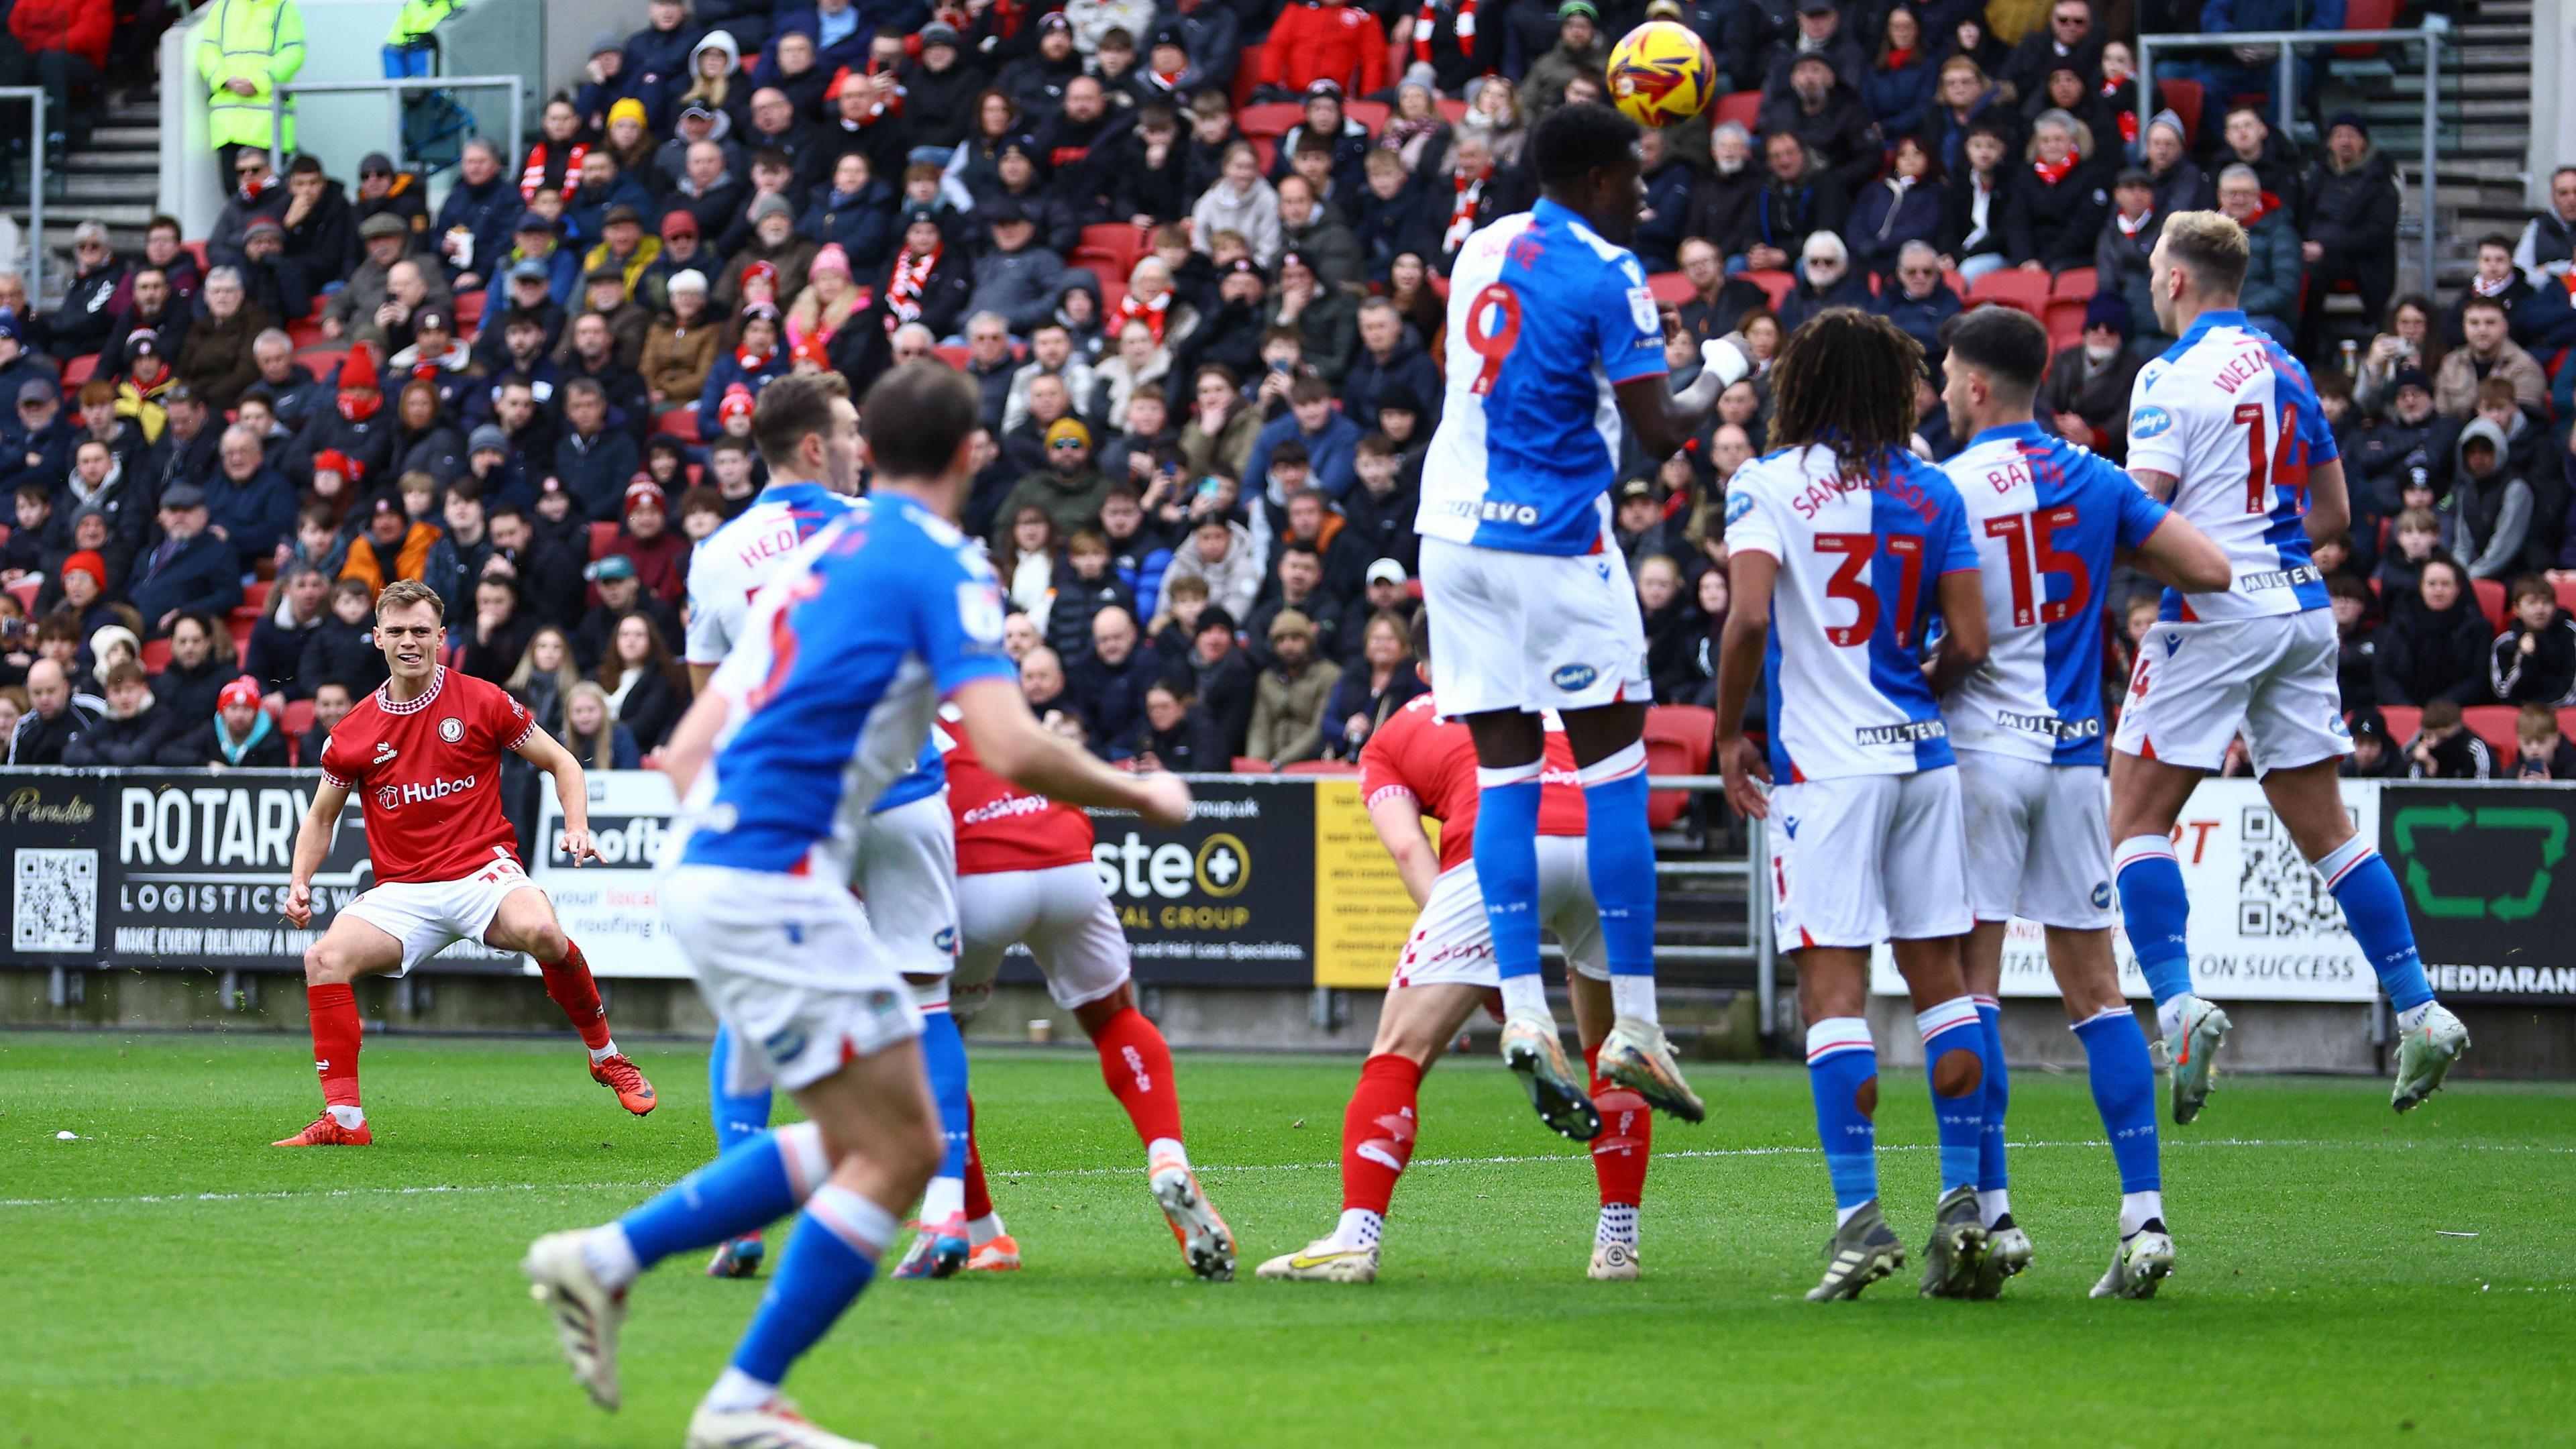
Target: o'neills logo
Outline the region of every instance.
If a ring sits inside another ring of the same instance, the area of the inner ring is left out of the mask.
[[[42,824],[75,825],[89,823],[95,817],[95,806],[87,799],[76,794],[58,802],[47,802],[37,787],[22,787],[8,796],[7,817],[12,824]]]
[[[460,780],[435,779],[429,782],[382,786],[377,792],[378,803],[384,808],[393,809],[403,805],[427,802],[463,793],[475,787],[477,780],[472,774]]]

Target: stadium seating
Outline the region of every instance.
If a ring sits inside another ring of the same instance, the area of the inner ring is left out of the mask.
[[[1276,140],[1303,120],[1303,106],[1295,102],[1273,102],[1241,107],[1236,116],[1237,130],[1246,138]]]
[[[95,375],[99,361],[99,355],[94,353],[75,357],[63,367],[60,386],[67,393],[76,390]]]
[[[2047,299],[2042,318],[2048,330],[2052,353],[2080,343],[2088,300],[2057,295]]]
[[[1346,101],[1344,109],[1347,118],[1359,123],[1374,137],[1382,132],[1392,110],[1386,103],[1360,99],[1351,99]]]
[[[1654,706],[1647,711],[1643,734],[1650,775],[1693,775],[1706,773],[1712,752],[1716,719],[1715,710],[1696,706]],[[1662,789],[1649,795],[1649,824],[1655,830],[1669,829],[1688,808],[1691,791]]]
[[[1787,295],[1795,288],[1797,279],[1792,272],[1785,270],[1749,270],[1740,274],[1742,279],[1762,288],[1768,297],[1772,307],[1775,311]]]
[[[1275,767],[1267,760],[1259,757],[1237,756],[1232,759],[1232,772],[1236,774],[1266,775],[1276,773]]]
[[[657,429],[688,442],[701,441],[696,408],[692,405],[669,409],[656,418]]]
[[[7,586],[7,591],[15,598],[30,618],[34,617],[36,600],[41,588],[41,579],[29,578]]]
[[[1235,110],[1240,111],[1248,106],[1255,87],[1265,46],[1261,42],[1240,47],[1237,57],[1237,67],[1230,86],[1230,97]]]
[[[2576,573],[2563,574],[2554,581],[2553,588],[2558,606],[2576,614]]]
[[[2204,87],[2198,82],[2176,78],[2172,80],[2160,75],[2155,78],[2155,83],[2167,108],[2172,109],[2183,124],[2187,146],[2196,145],[2204,99]]]
[[[1663,272],[1648,276],[1648,287],[1658,301],[1681,305],[1694,299],[1696,291],[1686,275],[1679,272]]]
[[[593,521],[588,526],[588,552],[591,559],[603,558],[617,540],[622,525],[612,521]]]
[[[168,666],[172,656],[172,647],[167,638],[148,639],[143,643],[140,661],[147,673],[158,674]]]
[[[2079,301],[2089,300],[2098,290],[2098,275],[2096,269],[2090,266],[2069,268],[2053,277],[2050,295],[2054,298],[2073,299]]]
[[[2518,743],[2516,727],[2518,708],[2510,705],[2486,705],[2466,708],[2462,712],[2463,724],[2497,753],[2499,770],[2518,756]]]
[[[2472,585],[2478,606],[2490,626],[2500,632],[2504,629],[2508,613],[2507,590],[2502,582],[2490,579],[2472,580]]]
[[[1735,120],[1749,131],[1756,129],[1762,102],[1762,93],[1758,90],[1725,94],[1717,100],[1712,126]]]
[[[2008,306],[2037,318],[2043,317],[2050,294],[2050,278],[2044,273],[2027,272],[2012,268],[2005,268],[1986,273],[1971,283],[1965,299],[1970,308],[1991,304]]]
[[[1354,776],[1359,773],[1359,766],[1354,762],[1326,760],[1312,760],[1293,763],[1282,767],[1279,772],[1284,775],[1315,775]]]
[[[2387,728],[2392,747],[2402,747],[2420,731],[2422,711],[2418,706],[2379,706]]]

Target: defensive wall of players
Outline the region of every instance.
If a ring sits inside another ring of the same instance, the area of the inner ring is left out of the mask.
[[[0,770],[0,841],[5,841],[11,929],[0,949],[0,1025],[300,1028],[300,957],[310,935],[285,927],[275,904],[313,776],[291,771]],[[1369,826],[1353,777],[1207,777],[1195,818],[1168,832],[1119,815],[1099,819],[1095,864],[1123,919],[1148,1002],[1178,1045],[1360,1049],[1413,910]],[[2516,1076],[2576,1076],[2576,962],[2563,927],[2576,917],[2576,786],[2354,781],[2344,782],[2346,805],[2398,871],[2434,983],[2480,1033],[2482,1070]],[[2243,1068],[2374,1070],[2386,1037],[2373,974],[2249,779],[2208,780],[2184,814],[2178,848],[2191,896],[2195,975],[2245,1023]],[[592,774],[592,820],[604,859],[577,872],[545,855],[530,863],[634,1030],[712,1031],[656,906],[652,865],[673,811],[666,777],[642,771]],[[405,981],[373,983],[369,1012],[392,1030],[547,1028],[516,991],[490,978],[529,970],[517,957],[460,944]],[[1667,1015],[1704,1057],[1762,1054],[1751,966],[1680,969]],[[2017,922],[2005,952],[2006,1047],[2016,1060],[2075,1063],[2033,927]],[[999,994],[975,1027],[978,1038],[1079,1040],[1070,1020],[1058,1022],[1025,958],[1006,964]],[[315,932],[371,879],[356,801],[316,882]],[[1874,1006],[1895,1061],[1914,1043],[1893,967],[1882,961]],[[2123,937],[2115,935],[2126,985],[2145,996]],[[536,838],[555,835],[550,796]]]

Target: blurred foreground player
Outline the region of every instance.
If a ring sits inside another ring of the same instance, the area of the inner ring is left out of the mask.
[[[2105,812],[2100,687],[2104,605],[2116,558],[2132,550],[2145,569],[2193,589],[2225,588],[2229,563],[2214,541],[2146,495],[2116,465],[2037,427],[2031,403],[2049,362],[2048,334],[2034,317],[1994,306],[1958,318],[1947,329],[1945,404],[1953,436],[1970,441],[1944,468],[1958,491],[1980,556],[1989,643],[1986,663],[1942,699],[1963,800],[1973,925],[1963,971],[1983,1026],[1986,1054],[1977,1199],[1989,1242],[1970,1296],[1991,1297],[2031,1260],[2031,1242],[2010,1213],[2005,1141],[2008,1077],[1999,1034],[2002,959],[2007,923],[2018,915],[2044,928],[2048,959],[2075,1034],[2086,1050],[2092,1090],[2120,1176],[2119,1234],[2111,1266],[2093,1296],[2152,1297],[2175,1255],[2163,1218],[2153,1068],[2142,1031],[2120,988],[2111,943],[2110,847]]]
[[[1122,775],[1046,732],[1028,711],[1004,647],[1001,593],[979,547],[950,523],[964,499],[980,408],[974,386],[944,364],[914,364],[886,373],[866,400],[877,490],[807,546],[805,563],[763,590],[746,633],[666,747],[666,766],[684,797],[684,835],[661,887],[666,914],[711,1005],[804,1108],[808,1121],[758,1135],[616,1223],[539,1238],[522,1263],[581,1385],[606,1409],[622,1402],[615,1352],[630,1283],[656,1261],[745,1233],[804,1205],[796,1228],[734,1358],[692,1416],[686,1443],[695,1448],[848,1449],[853,1442],[806,1423],[779,1391],[787,1372],[859,1294],[944,1153],[939,1118],[915,1040],[921,1024],[891,953],[845,889],[867,805],[915,762],[943,693],[958,706],[962,727],[999,774],[1063,798],[1131,810],[1164,825],[1186,817],[1189,792],[1172,777]],[[858,419],[847,398],[819,389],[782,428],[855,456]]]
[[[1026,945],[1057,1006],[1072,1013],[1096,1048],[1104,1081],[1129,1118],[1146,1151],[1149,1187],[1194,1273],[1209,1279],[1231,1278],[1237,1251],[1232,1231],[1202,1193],[1183,1144],[1181,1113],[1171,1052],[1162,1034],[1137,1006],[1128,943],[1093,862],[1094,828],[1085,811],[1014,785],[985,766],[953,716],[934,734],[944,753],[955,832],[960,944],[954,987],[959,1004],[970,1012],[987,998],[1000,962],[1013,945]],[[965,1182],[969,1267],[1017,1267],[1017,1254],[980,1187],[980,1157]]]
[[[1420,913],[1395,968],[1371,1051],[1345,1114],[1342,1157],[1343,1211],[1334,1233],[1260,1266],[1261,1278],[1366,1283],[1377,1277],[1385,1215],[1418,1136],[1418,1084],[1477,1009],[1494,996],[1500,983],[1472,848],[1478,813],[1475,745],[1464,725],[1442,718],[1434,695],[1411,700],[1371,737],[1361,756],[1363,800]],[[1614,1021],[1609,974],[1585,856],[1585,796],[1577,786],[1573,755],[1562,731],[1547,733],[1538,838],[1540,923],[1556,934],[1568,963],[1569,992],[1591,1075],[1589,1099],[1604,1125],[1589,1145],[1602,1199],[1588,1277],[1631,1280],[1638,1275],[1638,1217],[1651,1143],[1651,1115],[1641,1095],[1601,1077],[1597,1054]],[[1418,616],[1413,627],[1417,659],[1431,660],[1426,621]],[[1422,825],[1426,818],[1441,823],[1436,851]]]
[[[309,1127],[273,1146],[370,1145],[372,1136],[360,1098],[358,1070],[362,1030],[352,986],[361,975],[401,974],[459,940],[475,940],[536,959],[548,993],[579,1032],[589,1052],[591,1075],[638,1117],[654,1109],[654,1089],[611,1038],[602,1001],[580,948],[566,937],[544,892],[528,880],[498,798],[501,755],[513,751],[552,778],[565,823],[558,848],[575,867],[597,856],[587,825],[587,794],[581,765],[499,686],[442,667],[443,609],[438,594],[416,581],[396,581],[377,595],[374,640],[387,661],[388,681],[354,707],[328,735],[310,808],[298,831],[282,914],[298,930],[312,923],[312,876],[324,864],[349,793],[360,792],[374,885],[344,906],[305,956],[308,1013],[326,1109]]]
[[[2232,565],[2227,587],[2166,590],[2156,626],[2141,643],[2115,737],[2110,772],[2113,860],[2127,935],[2154,997],[2171,1060],[2174,1120],[2189,1123],[2204,1103],[2230,1019],[2194,991],[2187,935],[2189,904],[2171,832],[2202,775],[2221,768],[2230,742],[2242,732],[2268,804],[2333,897],[2395,1011],[2401,1035],[2392,1106],[2403,1113],[2434,1092],[2470,1042],[2464,1024],[2433,998],[2396,877],[2346,812],[2338,780],[2340,760],[2352,751],[2338,684],[2340,645],[2325,580],[2310,555],[2311,540],[2343,534],[2352,518],[2338,446],[2304,367],[2248,321],[2237,303],[2251,254],[2243,228],[2218,212],[2178,212],[2167,218],[2149,260],[2157,325],[2180,340],[2141,369],[2132,388],[2128,467],[2138,484],[2217,541]]]
[[[1988,649],[1978,561],[1956,490],[1937,468],[1908,452],[1921,349],[1888,321],[1848,308],[1829,308],[1794,333],[1772,368],[1778,450],[1740,470],[1729,490],[1726,527],[1734,601],[1721,640],[1716,748],[1730,799],[1746,817],[1768,818],[1776,935],[1795,963],[1820,1137],[1836,1200],[1838,1224],[1813,1301],[1851,1297],[1904,1262],[1904,1249],[1879,1210],[1875,1157],[1876,1057],[1864,1012],[1871,948],[1887,940],[1913,999],[1930,1082],[1940,1153],[1940,1196],[1921,1289],[1928,1295],[1965,1292],[1973,1283],[1987,1242],[1976,1199],[1986,1051],[1979,1015],[1961,977],[1960,939],[1972,925],[1964,869],[1960,784],[1937,699],[1977,669]],[[1743,735],[1742,716],[1758,670],[1768,704],[1768,759]],[[1936,615],[1947,631],[1929,668],[1919,658]]]
[[[1654,990],[1655,875],[1641,731],[1651,695],[1641,609],[1613,535],[1607,495],[1622,451],[1621,419],[1649,457],[1670,458],[1704,427],[1721,390],[1750,366],[1730,343],[1708,343],[1704,373],[1676,395],[1665,359],[1665,338],[1681,325],[1651,294],[1642,264],[1622,244],[1644,203],[1636,124],[1604,105],[1572,104],[1548,114],[1529,144],[1543,195],[1532,210],[1501,219],[1468,237],[1453,268],[1447,324],[1446,407],[1427,456],[1416,527],[1422,538],[1420,573],[1436,636],[1435,691],[1473,735],[1478,763],[1479,822],[1474,854],[1505,1010],[1503,1060],[1523,1079],[1541,1119],[1562,1135],[1587,1142],[1601,1129],[1588,1095],[1565,1061],[1539,969],[1538,845],[1545,710],[1560,713],[1587,803],[1588,866],[1605,944],[1616,1022],[1599,1049],[1600,1071],[1685,1121],[1702,1121],[1705,1107],[1680,1074],[1658,1021]]]

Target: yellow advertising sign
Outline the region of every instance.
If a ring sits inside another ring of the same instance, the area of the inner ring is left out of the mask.
[[[1375,835],[1356,778],[1321,777],[1316,780],[1314,802],[1314,985],[1325,987],[1384,989],[1417,913],[1391,857]]]

